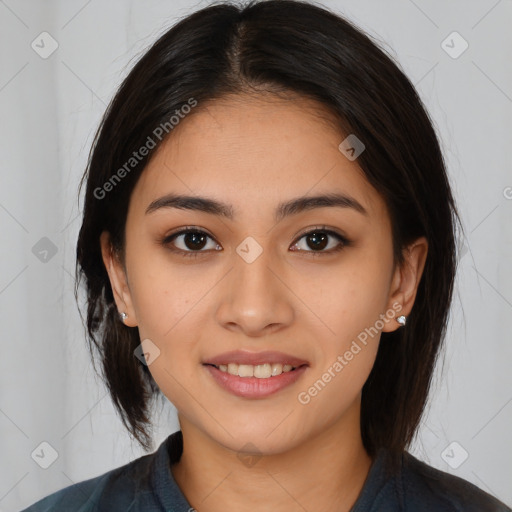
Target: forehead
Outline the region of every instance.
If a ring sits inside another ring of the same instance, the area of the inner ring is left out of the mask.
[[[324,193],[347,193],[362,203],[372,217],[380,218],[387,213],[383,199],[367,181],[356,160],[351,161],[337,148],[346,136],[336,122],[336,118],[317,102],[306,99],[284,99],[273,96],[254,96],[240,95],[207,102],[196,107],[191,114],[182,119],[160,146],[142,173],[132,197],[143,209],[157,197],[170,192],[176,192],[214,197],[232,204],[235,218],[243,216],[246,209],[259,209],[261,213],[287,198]]]

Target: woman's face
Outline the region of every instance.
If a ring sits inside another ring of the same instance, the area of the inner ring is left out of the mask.
[[[411,251],[411,273],[394,269],[390,220],[383,199],[366,181],[355,160],[351,161],[337,148],[344,138],[314,113],[321,109],[314,103],[235,97],[215,102],[183,119],[147,166],[132,193],[126,224],[125,267],[108,264],[105,235],[101,241],[119,309],[129,314],[125,324],[138,327],[145,352],[149,352],[149,370],[164,394],[178,409],[180,418],[226,447],[236,450],[250,442],[262,453],[277,453],[290,449],[332,427],[342,429],[359,422],[360,393],[375,360],[381,331],[397,330],[396,316],[410,312],[426,254],[426,243]],[[200,206],[201,202],[181,202],[181,209],[169,200],[170,195],[203,198],[221,204],[226,216]],[[336,194],[350,198],[345,205],[305,202],[311,197]],[[252,377],[235,376],[222,371],[220,365],[231,362],[231,373],[258,374]],[[278,375],[287,360],[300,368]],[[274,352],[255,359],[242,358],[268,351]],[[177,234],[194,229],[204,234]],[[223,353],[242,351],[230,358]],[[298,201],[294,207],[279,206]],[[235,366],[252,361],[253,366]],[[219,368],[205,364],[212,360]]]

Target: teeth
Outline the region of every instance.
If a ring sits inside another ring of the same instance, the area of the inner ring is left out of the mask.
[[[272,373],[272,369],[271,364],[266,363],[268,364],[258,365],[253,367],[253,375],[258,378],[267,378],[271,377]]]
[[[241,377],[252,377],[254,373],[254,367],[250,365],[238,365],[238,375]],[[229,365],[228,367],[228,372],[229,370]]]
[[[272,376],[276,376],[282,373],[283,369],[283,366],[280,364],[272,364],[271,367],[271,374]]]
[[[279,363],[272,363],[274,364],[267,363],[255,366],[243,364],[230,363],[227,365],[219,365],[217,369],[235,376],[246,377],[267,378],[280,375],[281,373],[288,372],[296,368],[289,364],[283,365]]]

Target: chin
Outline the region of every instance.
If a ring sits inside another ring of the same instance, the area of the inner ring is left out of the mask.
[[[293,450],[300,441],[297,436],[288,431],[284,430],[278,432],[279,428],[275,429],[279,422],[276,422],[275,426],[271,428],[268,424],[257,427],[250,427],[246,425],[235,428],[230,426],[227,434],[221,427],[221,432],[217,432],[211,437],[218,443],[242,456],[246,454],[252,454],[255,456],[265,456],[282,454],[290,450]]]

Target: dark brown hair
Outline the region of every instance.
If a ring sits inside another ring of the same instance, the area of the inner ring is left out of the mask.
[[[85,203],[77,247],[77,289],[83,277],[87,296],[87,332],[92,356],[96,347],[101,359],[103,376],[126,429],[148,450],[151,444],[150,400],[160,393],[146,366],[133,355],[140,342],[138,329],[127,327],[120,321],[100,249],[100,233],[109,231],[114,249],[123,253],[125,223],[131,192],[154,151],[162,141],[117,181],[111,180],[152,134],[193,98],[198,104],[247,91],[289,92],[318,102],[338,119],[340,134],[355,134],[367,147],[357,160],[367,180],[384,198],[391,219],[395,264],[403,264],[402,248],[419,237],[425,236],[430,248],[412,312],[405,327],[382,335],[376,361],[362,392],[361,428],[364,445],[371,457],[382,447],[399,456],[413,439],[426,404],[435,363],[445,335],[457,263],[455,238],[457,214],[440,148],[432,123],[411,82],[387,53],[354,25],[319,5],[293,0],[268,0],[239,6],[221,2],[193,13],[162,35],[133,67],[109,105],[96,134],[80,189],[86,181]],[[107,194],[99,193],[109,181],[113,184]]]

